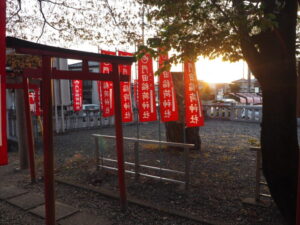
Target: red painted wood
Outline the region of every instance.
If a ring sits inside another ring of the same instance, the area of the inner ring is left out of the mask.
[[[118,170],[118,174],[119,190],[120,194],[121,208],[126,211],[127,205],[126,189],[125,180],[124,163],[123,142],[122,118],[121,114],[122,112],[121,106],[120,87],[120,80],[118,70],[118,64],[113,64],[113,71],[112,71],[114,79],[113,82],[114,90],[115,102],[114,100],[115,116],[115,125],[117,154]]]
[[[22,89],[24,88],[24,84],[19,83],[9,84],[11,83],[6,83],[6,89]],[[29,84],[29,89],[34,89],[39,88],[39,85],[33,84]]]
[[[34,48],[29,48],[16,46],[15,48],[18,53],[34,55],[43,55],[47,56],[60,58],[75,59],[93,61],[101,62],[114,63],[125,65],[131,65],[134,60],[134,58],[130,57],[124,58],[126,57],[113,56],[107,57],[107,55],[92,53],[78,51],[66,49],[51,47],[53,46],[39,45],[37,46],[43,46],[40,48],[38,47]],[[8,46],[11,47],[15,47],[12,45]]]
[[[6,32],[6,0],[0,0],[0,82],[0,121],[0,130],[1,128],[0,136],[1,134],[0,141],[0,165],[6,165],[8,162],[7,146],[6,121],[6,70],[5,66],[6,56],[6,38],[5,40]]]
[[[124,164],[123,143],[123,137],[121,113],[120,85],[120,81],[129,81],[129,77],[125,75],[118,75],[118,64],[129,65],[134,61],[134,57],[129,57],[107,56],[98,54],[75,51],[39,45],[34,43],[28,44],[33,47],[24,48],[20,47],[20,43],[13,40],[11,37],[9,40],[10,47],[15,47],[17,53],[40,55],[42,56],[42,69],[25,69],[23,75],[27,77],[42,79],[41,92],[44,115],[43,122],[44,132],[43,136],[44,152],[44,165],[45,187],[45,199],[46,225],[55,225],[55,208],[54,185],[53,144],[52,111],[52,94],[51,79],[85,80],[108,80],[113,81],[115,86],[114,91],[116,98],[115,104],[116,116],[115,115],[118,164],[119,182],[121,204],[122,210],[127,208]],[[59,57],[64,58],[79,59],[84,61],[83,66],[83,71],[63,71],[55,70],[51,71],[51,57]],[[86,71],[88,70],[87,61],[100,61],[113,63],[113,72],[110,74],[91,73]]]
[[[95,73],[80,71],[66,71],[53,69],[52,71],[51,78],[53,79],[57,79],[78,80],[95,80],[108,81],[112,81],[113,79],[112,73],[108,74]],[[24,76],[32,78],[43,78],[42,71],[41,69],[25,69],[23,73]],[[120,81],[128,82],[131,79],[126,75],[121,75],[120,77]]]
[[[29,79],[27,78],[23,78],[24,92],[24,97],[25,111],[26,125],[27,129],[28,147],[28,154],[29,158],[30,170],[31,182],[34,183],[36,182],[35,163],[35,151],[33,133],[32,122],[30,109],[29,96]]]
[[[55,207],[54,184],[54,168],[53,149],[53,145],[52,110],[52,98],[51,75],[51,58],[48,56],[43,56],[42,60],[43,76],[42,85],[43,119],[43,124],[44,132],[43,136],[44,156],[44,166],[45,188],[45,203],[46,221],[46,225],[55,225]]]

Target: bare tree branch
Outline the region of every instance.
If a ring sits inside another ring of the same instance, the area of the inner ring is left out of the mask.
[[[41,0],[39,1],[46,2],[56,5],[65,7],[70,9],[77,10],[85,11],[89,9],[79,8],[73,7],[68,5],[64,2],[58,2],[50,0]]]
[[[10,22],[10,21],[13,17],[18,16],[19,20],[20,18],[19,13],[22,9],[22,7],[21,0],[17,0],[18,2],[19,7],[17,11],[18,12],[16,12],[7,19],[7,23]]]
[[[42,3],[44,0],[38,0],[39,2],[39,9],[42,16],[44,20],[44,23],[51,27],[52,28],[58,31],[62,31],[64,29],[61,29],[57,28],[50,23],[49,22],[46,17],[43,10]]]
[[[133,32],[128,32],[122,29],[120,25],[117,21],[115,17],[115,16],[114,12],[112,8],[109,4],[108,0],[104,0],[107,8],[108,8],[110,14],[116,27],[127,37],[130,37],[132,33]]]
[[[45,20],[42,27],[41,33],[36,42],[38,43],[41,37],[43,36],[46,23]]]

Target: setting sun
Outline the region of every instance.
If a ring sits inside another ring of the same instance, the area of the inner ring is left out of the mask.
[[[206,59],[202,57],[200,57],[196,64],[196,70],[198,79],[210,83],[229,83],[235,80],[241,79],[243,76],[247,77],[247,65],[244,61],[240,61],[233,63],[221,61],[223,60],[219,58],[214,60],[212,60]],[[182,64],[177,64],[179,65],[172,65],[171,71],[174,72],[179,72],[183,71]]]
[[[229,83],[235,80],[242,78],[245,73],[246,76],[247,66],[245,62],[241,61],[235,63],[225,62],[220,59],[210,60],[202,58],[200,58],[196,64],[197,74],[198,79],[201,80],[205,81],[209,83]]]

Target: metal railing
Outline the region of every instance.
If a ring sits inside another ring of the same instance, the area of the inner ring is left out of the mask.
[[[124,162],[124,164],[134,169],[132,170],[125,170],[125,173],[131,174],[135,174],[135,179],[138,180],[140,176],[149,177],[149,178],[162,180],[177,183],[185,185],[185,189],[188,190],[190,182],[190,164],[189,149],[195,147],[194,144],[179,143],[153,140],[132,138],[133,137],[124,137],[123,140],[134,142],[134,162]],[[138,146],[141,143],[146,143],[151,144],[164,145],[176,147],[180,147],[184,148],[184,158],[185,170],[183,171],[174,170],[166,168],[152,166],[148,165],[140,164]],[[105,165],[105,162],[110,162],[117,163],[117,160],[109,158],[106,158],[99,154],[100,150],[99,139],[113,139],[117,138],[114,136],[94,134],[92,135],[95,139],[95,152],[96,166],[96,170],[99,170],[100,168],[117,171],[118,169],[113,166],[109,166]],[[159,176],[146,173],[142,173],[140,170],[141,168],[150,170],[158,171],[166,173],[171,173],[180,175],[184,176],[184,181],[180,180],[174,179],[167,177],[163,177],[160,172]]]
[[[262,118],[262,106],[244,106],[236,105],[228,106],[215,104],[212,104],[208,105],[203,105],[204,109],[205,116],[206,118],[223,119],[235,121],[255,122],[257,123],[261,122]]]
[[[90,129],[100,127],[114,126],[114,117],[104,118],[99,115],[99,113],[94,113],[84,112],[80,114],[66,112],[63,119],[62,119],[61,115],[53,118],[53,128],[57,133],[61,133],[64,128],[64,131],[80,129]],[[16,111],[11,109],[7,111],[7,127],[8,139],[13,140],[17,140],[17,130]],[[34,137],[37,138],[41,135],[41,129],[39,126],[38,118],[34,115],[32,115],[32,119],[33,127]],[[127,125],[132,123],[123,123]]]
[[[63,132],[68,130],[85,129],[90,129],[100,127],[114,126],[114,117],[103,118],[99,112],[95,112],[83,111],[79,113],[75,113],[71,111],[66,111],[63,120],[59,112],[57,117],[53,117],[53,126],[54,130],[58,133]],[[210,105],[204,105],[205,118],[222,119],[236,121],[256,122],[257,123],[261,122],[262,114],[262,106],[225,106],[212,104]],[[7,110],[8,122],[8,138],[15,140],[17,135],[16,134],[16,115],[15,110]],[[35,137],[38,137],[41,132],[39,127],[38,122],[34,115],[32,118]],[[137,112],[138,111],[134,110],[134,122],[137,118]],[[125,126],[135,122],[130,123],[124,123]]]

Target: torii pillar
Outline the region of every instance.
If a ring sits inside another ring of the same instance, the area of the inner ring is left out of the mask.
[[[6,80],[6,67],[5,69],[6,61],[6,8],[6,0],[0,0],[0,167],[1,165],[5,165],[8,163],[7,146],[6,122],[6,84],[5,86]]]

